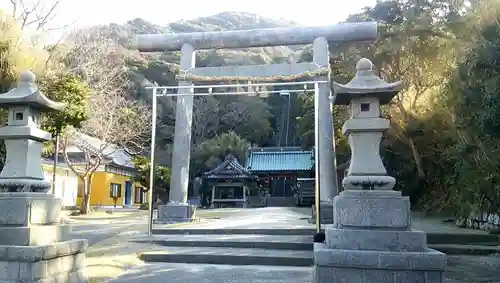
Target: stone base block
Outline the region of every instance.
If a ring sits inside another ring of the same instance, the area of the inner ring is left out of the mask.
[[[444,272],[436,271],[406,270],[383,270],[371,269],[349,268],[314,266],[312,283],[441,283],[445,282],[444,277]]]
[[[0,226],[0,245],[29,246],[40,246],[47,245],[68,240],[70,237],[71,226],[67,225],[61,224],[59,225],[37,225],[26,227],[18,227]]]
[[[431,249],[425,249],[419,252],[372,251],[362,250],[346,250],[328,249],[326,243],[314,243],[314,262],[313,283],[392,283],[442,283],[444,280],[444,272],[446,265],[446,255]]]
[[[415,252],[422,251],[427,245],[427,237],[425,232],[413,230],[406,231],[378,230],[337,229],[332,226],[334,225],[326,225],[325,230],[326,241],[328,249],[355,250],[390,251],[402,251]]]
[[[410,202],[408,197],[403,197],[400,192],[394,191],[362,191],[348,190],[342,192],[334,198],[334,218],[335,228],[362,229],[380,229],[403,230],[408,230],[411,226],[411,221]]]
[[[58,282],[65,283],[88,283],[89,279],[84,275],[83,271],[77,271],[75,272],[71,272],[60,274],[50,277],[42,279],[31,280],[27,281],[13,280],[2,281],[2,283],[21,283],[19,282],[26,283],[60,283]]]
[[[31,193],[17,192],[15,193],[0,193],[0,226],[18,226],[41,225],[59,224],[61,217],[61,200],[50,194],[42,193]]]
[[[326,203],[320,203],[320,222],[323,224],[333,224],[333,205],[332,203],[328,203],[324,202]],[[309,221],[309,223],[315,224],[316,222],[316,207],[314,204],[312,207],[312,216]]]
[[[84,267],[85,251],[87,244],[87,240],[71,240],[73,241],[62,242],[50,245],[40,246],[0,246],[0,282],[10,282],[14,283],[25,282],[41,283],[48,282],[69,282],[82,283],[88,281],[82,273]]]
[[[158,220],[161,222],[177,222],[190,221],[195,218],[196,206],[194,205],[190,205],[186,203],[169,203],[167,204],[158,206]]]

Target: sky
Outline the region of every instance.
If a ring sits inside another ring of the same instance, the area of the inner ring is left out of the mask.
[[[220,12],[229,11],[254,13],[266,18],[281,19],[297,22],[304,25],[310,26],[331,25],[343,20],[350,14],[358,12],[364,7],[374,5],[377,0],[313,0],[314,5],[307,5],[308,1],[278,0],[186,0],[182,1],[176,0],[61,0],[54,17],[50,25],[54,27],[69,26],[76,28],[101,24],[107,24],[112,22],[120,24],[135,18],[142,18],[155,24],[161,25],[180,20],[187,20],[203,16],[209,16]],[[59,0],[23,0],[27,6],[34,1],[42,1],[43,5],[48,9],[52,3]],[[10,0],[0,0],[0,8],[11,12]]]

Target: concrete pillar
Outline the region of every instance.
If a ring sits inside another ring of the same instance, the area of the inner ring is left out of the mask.
[[[214,207],[215,194],[215,190],[216,186],[214,186],[216,185],[212,186],[212,190],[211,193],[212,191],[212,196],[210,208],[214,208],[215,206]]]
[[[319,131],[318,153],[319,159],[319,166],[320,170],[319,175],[319,180],[320,198],[321,202],[331,202],[334,196],[338,194],[336,178],[336,174],[334,148],[333,120],[332,117],[332,106],[329,99],[330,95],[330,86],[327,84],[320,84],[318,87],[318,110],[316,114],[319,115],[319,129],[314,129]],[[314,40],[313,45],[313,62],[323,67],[329,67],[329,53],[328,42],[323,36]],[[318,80],[329,80],[328,76],[315,78]]]
[[[187,203],[187,199],[189,178],[190,152],[193,108],[194,96],[178,96],[177,98],[173,153],[172,156],[172,166],[169,198],[171,202],[180,203]],[[196,52],[192,45],[187,44],[183,44],[181,50],[180,68],[181,73],[195,67],[195,56]],[[178,94],[186,94],[193,93],[193,89],[179,89]],[[192,81],[180,81],[178,86],[187,86],[192,85]]]
[[[187,204],[189,177],[192,121],[194,96],[177,96],[176,117],[174,133],[174,144],[172,156],[171,179],[169,197],[170,202],[164,205],[158,206],[158,223],[166,223],[191,221],[195,215],[196,205]],[[193,46],[188,44],[183,44],[181,50],[180,68],[181,72],[188,70],[195,67],[195,50]],[[194,89],[179,89],[178,94],[192,94]],[[193,85],[191,81],[179,81],[179,86],[189,86]]]

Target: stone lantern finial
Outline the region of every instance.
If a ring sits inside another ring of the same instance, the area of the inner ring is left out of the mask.
[[[18,85],[23,84],[34,84],[36,81],[36,75],[32,72],[29,70],[21,72],[19,79]]]
[[[366,58],[361,58],[356,65],[356,70],[359,71],[371,71],[373,70],[373,66],[372,62],[368,59]]]

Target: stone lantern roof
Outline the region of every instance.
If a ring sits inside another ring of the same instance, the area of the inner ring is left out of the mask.
[[[0,94],[0,107],[21,106],[29,106],[45,111],[62,111],[66,107],[65,103],[61,103],[53,101],[44,95],[39,89],[36,83],[36,76],[30,71],[21,72],[17,87],[12,89],[6,93]]]
[[[374,74],[372,62],[369,59],[363,58],[358,61],[356,68],[356,75],[348,84],[340,84],[332,81],[334,91],[333,104],[338,105],[349,105],[352,99],[370,96],[379,98],[381,104],[388,104],[397,93],[401,90],[403,83],[400,81],[392,83],[387,83]]]

